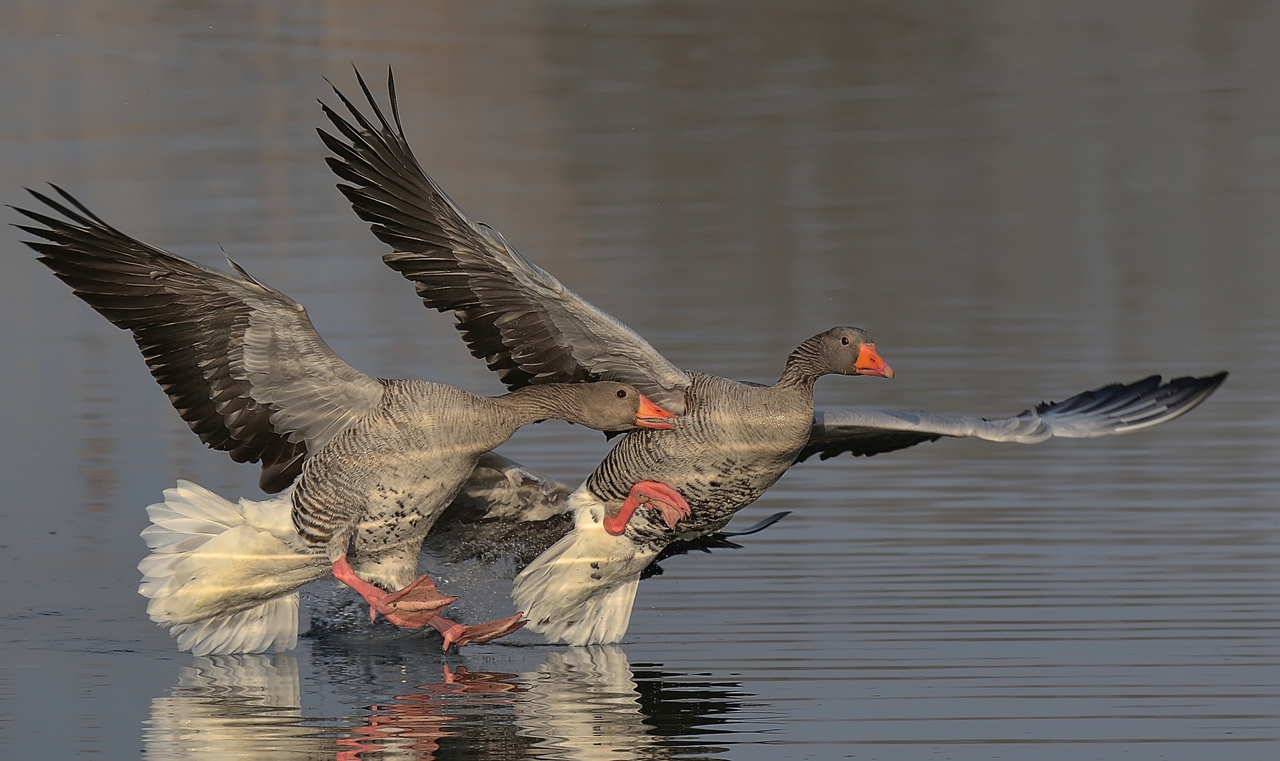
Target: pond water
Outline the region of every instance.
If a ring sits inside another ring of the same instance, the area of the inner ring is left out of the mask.
[[[77,301],[8,230],[0,259],[0,523],[0,753],[17,758],[482,758],[1251,759],[1280,757],[1280,300],[1280,44],[1280,7],[1259,3],[962,2],[905,8],[895,3],[373,3],[16,2],[0,12],[2,200],[28,206],[23,188],[57,182],[127,234],[219,267],[225,255],[305,304],[321,333],[346,360],[370,374],[444,381],[493,395],[502,387],[462,346],[448,318],[425,310],[336,190],[314,130],[323,120],[315,99],[334,100],[323,76],[351,92],[353,62],[376,82],[394,65],[405,127],[422,163],[463,207],[587,298],[629,323],[679,366],[770,383],[797,342],[836,323],[868,328],[897,379],[824,378],[818,403],[1000,416],[1118,380],[1232,371],[1219,393],[1184,419],[1132,436],[1020,446],[948,440],[874,458],[803,463],[738,518],[743,526],[783,509],[792,514],[736,549],[666,560],[663,575],[643,583],[627,641],[606,649],[547,646],[530,636],[441,656],[438,639],[380,629],[367,636],[311,636],[286,655],[192,658],[147,619],[136,589],[146,506],[181,477],[229,496],[257,496],[257,470],[201,448],[150,378],[130,338]],[[524,429],[501,452],[568,483],[582,479],[608,448],[600,435],[558,423]],[[333,589],[308,590],[309,613],[322,625]]]

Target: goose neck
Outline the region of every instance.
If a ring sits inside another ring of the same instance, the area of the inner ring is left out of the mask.
[[[800,345],[789,356],[778,384],[779,386],[803,388],[811,391],[818,378],[829,373],[824,358],[821,353],[818,341],[810,339]]]
[[[572,399],[573,394],[566,394],[562,384],[527,386],[495,399],[518,427],[524,425],[554,418],[576,422],[579,417]]]

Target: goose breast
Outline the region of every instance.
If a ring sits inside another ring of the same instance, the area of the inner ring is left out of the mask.
[[[387,380],[383,402],[375,412],[341,433],[307,463],[293,493],[294,521],[300,535],[310,544],[323,547],[337,531],[357,520],[353,541],[355,555],[422,541],[440,514],[461,489],[479,456],[496,445],[500,427],[483,424],[497,413],[491,400],[441,383]]]
[[[676,489],[687,500],[692,512],[671,531],[656,514],[640,511],[632,521],[638,535],[658,546],[680,535],[709,533],[723,527],[735,512],[756,499],[786,472],[807,440],[813,422],[813,397],[784,388],[757,386],[690,371],[691,384],[687,397],[686,414],[674,422],[675,430],[659,432],[637,431],[626,436],[608,455],[587,480],[586,487],[610,506],[621,505],[634,482],[658,481]]]

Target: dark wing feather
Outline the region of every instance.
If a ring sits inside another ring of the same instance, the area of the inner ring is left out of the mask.
[[[515,568],[521,569],[573,529],[573,514],[568,505],[571,488],[491,451],[482,457],[460,493],[438,519],[424,545],[424,551],[439,560],[451,563],[478,560],[491,564],[512,560]],[[641,580],[664,573],[658,562],[674,556],[697,551],[709,553],[714,549],[741,548],[732,539],[757,533],[766,529],[790,513],[783,510],[741,530],[720,532],[691,539],[672,541],[641,573]]]
[[[326,160],[335,173],[346,182],[337,186],[377,237],[395,249],[383,261],[413,282],[427,307],[456,313],[457,327],[473,355],[484,360],[511,390],[534,383],[612,380],[630,383],[671,412],[682,414],[689,379],[626,325],[577,296],[552,276],[523,258],[495,229],[470,220],[446,193],[422,170],[403,135],[392,77],[388,81],[393,128],[357,71],[358,80],[377,124],[369,119],[335,88],[354,124],[322,103],[322,108],[340,137],[318,129],[323,142],[336,155]]]
[[[319,337],[301,305],[249,276],[235,264],[238,279],[142,243],[108,225],[63,190],[53,186],[68,206],[32,190],[33,196],[65,219],[21,208],[15,210],[44,226],[17,225],[20,229],[43,240],[26,243],[42,255],[38,257],[83,300],[118,327],[131,331],[152,373],[180,415],[207,446],[225,451],[237,462],[262,462],[261,486],[270,493],[285,488],[299,475],[304,459],[352,421],[373,409],[381,399],[383,384],[345,364]]]
[[[972,417],[947,417],[922,413],[846,409],[817,412],[809,441],[796,460],[800,462],[817,453],[823,460],[845,452],[867,456],[901,449],[943,437],[975,437],[995,442],[1036,443],[1052,438],[1088,438],[1133,432],[1169,421],[1193,409],[1211,395],[1227,378],[1226,371],[1212,376],[1178,378],[1162,384],[1160,376],[1152,376],[1131,384],[1114,384],[1079,394],[1061,402],[1041,404],[1014,417],[991,420]]]
[[[732,538],[755,534],[768,528],[791,513],[789,511],[781,511],[773,514],[747,528],[740,531],[722,531],[685,540],[678,539],[668,544],[640,574],[641,580],[663,575],[664,571],[660,564],[664,560],[679,555],[689,554],[695,551],[710,553],[714,549],[738,549],[744,546],[732,541]]]

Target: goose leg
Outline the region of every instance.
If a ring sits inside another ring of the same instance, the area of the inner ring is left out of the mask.
[[[650,481],[641,481],[634,484],[616,516],[604,518],[603,526],[608,533],[615,536],[622,534],[636,509],[643,505],[659,510],[669,528],[674,528],[679,521],[690,513],[690,506],[677,491],[662,483]]]
[[[395,593],[388,593],[357,576],[343,555],[333,563],[333,573],[336,578],[359,593],[370,605],[370,619],[375,620],[379,611],[392,623],[405,628],[417,629],[428,625],[438,613],[459,598],[441,595],[428,575],[423,575],[413,582]]]
[[[522,614],[518,613],[511,617],[476,625],[466,625],[455,622],[438,615],[432,617],[427,623],[441,633],[444,638],[443,652],[453,646],[461,647],[472,643],[484,643],[510,634],[522,628],[528,621],[522,619]]]

